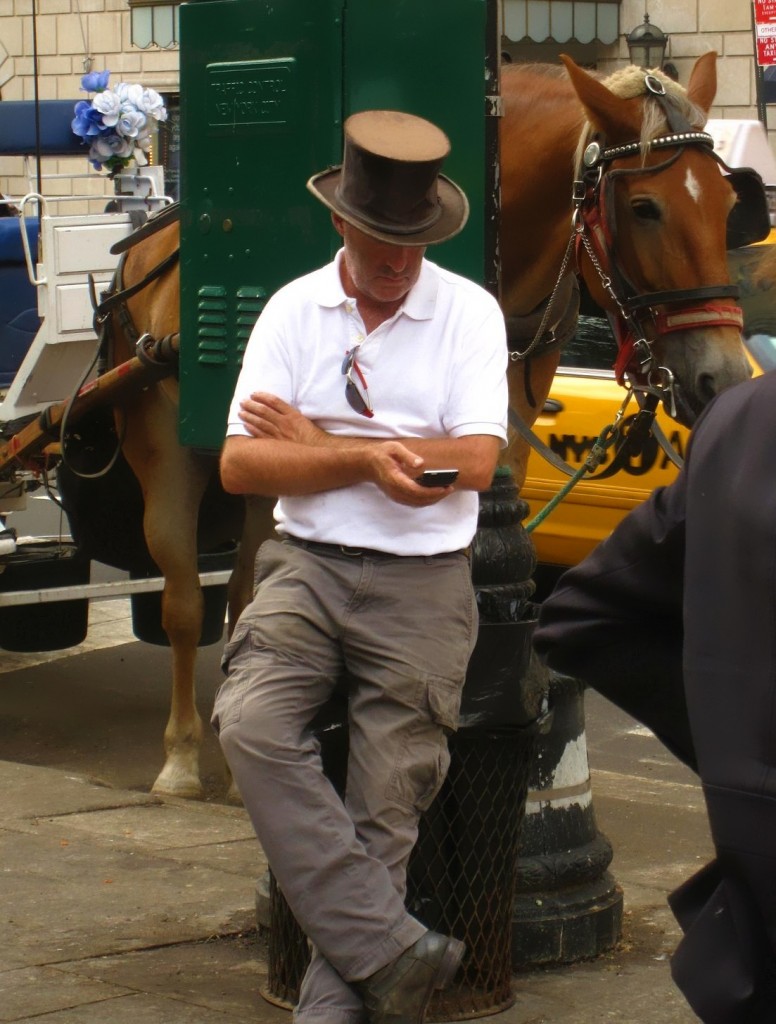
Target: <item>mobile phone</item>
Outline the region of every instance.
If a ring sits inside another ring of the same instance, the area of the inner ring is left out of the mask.
[[[450,485],[457,479],[459,470],[455,469],[435,469],[425,471],[421,476],[417,478],[417,482],[422,486],[429,487],[445,487]]]

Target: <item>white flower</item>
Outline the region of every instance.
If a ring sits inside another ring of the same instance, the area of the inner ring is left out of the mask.
[[[138,104],[138,108],[159,121],[165,121],[167,118],[167,112],[161,96],[154,90],[146,87],[143,91],[142,103]]]
[[[104,90],[96,95],[92,101],[92,106],[101,113],[103,124],[107,127],[112,127],[117,124],[121,110],[121,101],[119,96],[115,92],[108,90]]]
[[[140,104],[142,100],[143,87],[136,83],[127,83],[121,82],[116,87],[116,92],[124,109],[142,110]]]
[[[122,109],[121,115],[116,125],[116,129],[117,133],[127,138],[131,138],[136,139],[138,135],[146,129],[147,123],[147,119],[145,114],[134,110]]]
[[[89,155],[89,159],[105,163],[113,157],[117,157],[122,159],[131,157],[136,144],[133,139],[124,138],[116,133],[111,135],[97,136],[92,143]]]

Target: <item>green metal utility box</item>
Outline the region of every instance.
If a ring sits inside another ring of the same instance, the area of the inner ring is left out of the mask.
[[[495,94],[498,80],[498,35],[495,0],[333,0],[209,0],[181,5],[182,166],[181,171],[181,370],[180,441],[186,445],[215,451],[222,445],[229,402],[251,328],[269,296],[284,283],[329,261],[339,244],[327,211],[304,188],[309,176],[341,161],[343,120],[352,113],[373,108],[398,109],[427,117],[445,129],[453,150],[444,171],[465,189],[472,208],[469,223],[459,237],[432,249],[430,258],[496,290],[497,131]]]

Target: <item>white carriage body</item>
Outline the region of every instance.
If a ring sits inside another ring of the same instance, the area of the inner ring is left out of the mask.
[[[156,166],[118,175],[114,212],[70,214],[64,212],[67,202],[81,197],[44,197],[32,192],[19,201],[23,243],[30,281],[36,286],[41,326],[0,405],[0,423],[11,423],[41,412],[51,404],[66,399],[94,373],[97,339],[93,326],[93,312],[89,279],[93,280],[97,296],[111,281],[119,257],[110,253],[111,247],[133,230],[132,212],[141,209],[152,214],[172,201],[164,195],[162,167]],[[40,255],[31,254],[25,224],[30,209],[40,209]]]

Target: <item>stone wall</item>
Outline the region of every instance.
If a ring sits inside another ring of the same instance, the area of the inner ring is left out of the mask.
[[[605,72],[612,71],[629,57],[624,36],[643,21],[645,9],[652,23],[659,26],[669,37],[666,59],[676,66],[681,84],[686,84],[694,61],[701,54],[713,49],[718,55],[717,71],[718,85],[716,99],[710,117],[757,119],[757,106],[751,0],[684,0],[680,3],[663,0],[622,0],[620,7],[620,24],[622,35],[617,44],[602,49],[602,58],[598,66]],[[776,113],[770,122],[776,130]],[[771,131],[772,147],[776,141]]]
[[[85,69],[110,69],[113,81],[139,81],[161,92],[176,92],[179,84],[178,49],[165,51],[154,47],[144,51],[131,47],[130,18],[126,0],[38,0],[37,35],[40,98],[79,98],[79,80]],[[622,0],[620,7],[621,37],[615,45],[598,48],[599,68],[608,72],[628,60],[625,34],[642,22],[645,8],[652,21],[670,36],[667,58],[678,68],[681,83],[686,83],[695,57],[713,48],[719,54],[717,100],[711,112],[712,117],[757,118],[751,0],[639,0]],[[32,0],[0,0],[0,94],[3,99],[33,99],[33,37]],[[86,174],[76,189],[102,194],[112,190],[102,175],[90,169],[86,158],[44,160],[43,174]],[[18,196],[29,190],[22,159],[0,157],[0,191]],[[771,145],[776,149],[776,114],[772,115]],[[56,184],[59,191],[70,191],[71,185],[66,179]]]
[[[125,0],[37,0],[36,30],[38,59],[38,90],[41,99],[82,99],[87,97],[80,90],[80,78],[86,70],[111,70],[111,83],[122,81],[139,82],[160,92],[177,92],[179,84],[178,50],[138,49],[131,46],[129,9]],[[0,95],[3,100],[34,99],[32,0],[0,0]],[[104,195],[113,193],[112,183],[102,174],[92,169],[85,157],[44,159],[41,170],[44,176],[58,174],[66,177],[45,182],[44,193]],[[31,189],[23,158],[0,156],[0,192],[18,197]],[[76,204],[70,204],[64,212],[76,212]],[[74,183],[70,177],[75,174],[84,175]]]

